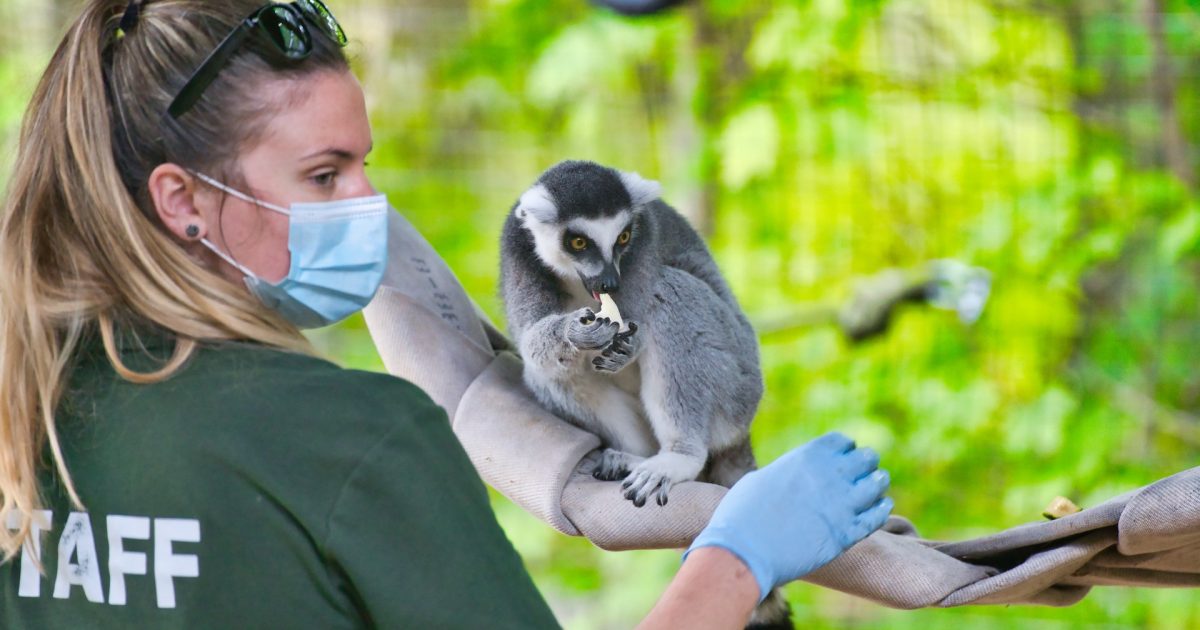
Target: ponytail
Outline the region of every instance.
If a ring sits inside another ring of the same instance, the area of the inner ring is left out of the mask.
[[[203,341],[247,340],[290,351],[311,353],[313,349],[297,329],[248,293],[192,259],[160,223],[146,189],[150,171],[167,162],[220,173],[234,165],[238,151],[256,140],[272,110],[253,87],[271,76],[348,68],[339,47],[316,37],[314,53],[301,63],[289,65],[260,57],[250,46],[236,54],[193,109],[178,120],[162,115],[182,83],[224,36],[261,3],[257,0],[159,0],[155,1],[91,0],[65,34],[36,89],[22,123],[17,157],[0,218],[0,556],[10,560],[29,539],[35,512],[43,505],[36,479],[45,449],[72,505],[81,510],[84,504],[69,473],[54,420],[73,358],[87,330],[98,330],[107,356],[118,374],[131,382],[148,383],[164,380],[180,368]],[[145,374],[124,366],[115,343],[115,327],[130,321],[148,323],[174,334],[174,353],[160,368]]]

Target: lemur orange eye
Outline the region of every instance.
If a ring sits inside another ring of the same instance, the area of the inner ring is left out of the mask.
[[[624,245],[628,243],[631,238],[631,234],[630,230],[624,230],[618,237],[618,244]]]
[[[570,242],[572,248],[577,251],[581,251],[587,248],[587,242],[585,238],[581,237],[574,237]]]

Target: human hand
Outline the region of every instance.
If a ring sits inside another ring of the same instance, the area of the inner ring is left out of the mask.
[[[760,587],[760,600],[774,587],[798,578],[824,565],[881,526],[894,506],[892,500],[884,496],[890,481],[886,471],[878,469],[879,457],[871,448],[855,448],[854,442],[840,433],[829,433],[789,452],[762,469],[748,473],[734,485],[718,506],[709,524],[697,537],[683,558],[697,548],[715,546],[730,550],[747,565]]]
[[[568,342],[580,350],[594,350],[607,346],[613,340],[619,329],[620,325],[606,318],[598,318],[592,309],[584,307],[569,315],[565,334]]]

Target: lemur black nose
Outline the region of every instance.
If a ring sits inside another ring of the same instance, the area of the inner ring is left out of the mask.
[[[620,276],[614,264],[608,263],[605,267],[600,275],[596,278],[596,288],[599,293],[612,293],[618,290],[620,282]]]

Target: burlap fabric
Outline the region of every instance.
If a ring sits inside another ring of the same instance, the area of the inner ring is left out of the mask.
[[[393,212],[389,235],[390,260],[383,287],[365,311],[367,323],[387,370],[424,388],[448,413],[454,430],[485,482],[560,532],[584,536],[604,550],[684,548],[705,524],[726,490],[710,484],[691,482],[674,486],[669,505],[637,508],[621,496],[617,483],[596,481],[589,475],[600,441],[540,408],[522,384],[520,360],[480,313],[440,257],[404,218]],[[1068,605],[1079,600],[1095,585],[1200,587],[1200,468],[1194,468],[1065,518],[1019,526],[990,536],[959,542],[921,540],[907,520],[894,517],[886,527],[803,579],[896,608],[1017,603]]]

